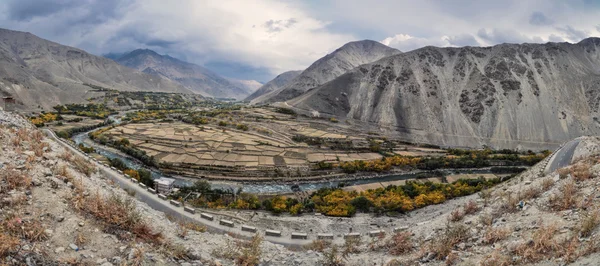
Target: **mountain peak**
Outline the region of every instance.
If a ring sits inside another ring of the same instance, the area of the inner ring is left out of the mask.
[[[259,85],[247,81],[229,80],[201,66],[174,58],[168,55],[162,55],[150,49],[136,49],[119,57],[114,60],[120,64],[153,75],[165,77],[175,81],[193,91],[203,95],[218,98],[231,98],[242,99],[252,93]]]

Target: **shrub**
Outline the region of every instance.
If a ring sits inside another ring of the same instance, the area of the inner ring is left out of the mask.
[[[492,253],[485,256],[480,265],[483,266],[509,266],[514,265],[510,257],[502,254],[498,250],[494,250]]]
[[[478,207],[476,202],[472,200],[468,201],[470,202],[465,203],[464,208],[463,206],[464,214],[467,215],[473,214],[479,211],[479,207]]]
[[[314,250],[312,251],[322,252],[326,249],[330,247],[331,247],[332,244],[331,241],[324,240],[320,239],[315,239],[317,240],[313,240],[310,244],[305,245],[304,248],[308,250]]]
[[[575,181],[584,181],[589,179],[593,177],[590,171],[591,165],[582,162],[572,167],[570,172],[572,176]]]
[[[581,222],[581,224],[579,230],[579,235],[582,237],[589,237],[595,229],[600,223],[600,213],[597,209],[592,212],[588,213],[587,212]]]
[[[567,178],[570,173],[570,170],[569,169],[565,167],[566,168],[561,168],[557,170],[560,179],[564,179]]]
[[[96,193],[95,195],[84,198],[84,203],[77,206],[79,208],[83,211],[92,215],[105,223],[108,231],[114,230],[118,231],[123,230],[133,233],[139,238],[151,243],[158,243],[162,242],[162,233],[153,233],[148,224],[141,219],[141,216],[136,209],[135,204],[131,199],[122,199],[117,196],[113,196],[105,198]]]
[[[450,214],[450,215],[448,218],[449,221],[453,222],[457,222],[463,219],[465,215],[465,213],[464,212],[459,209],[461,208],[455,208]]]
[[[509,236],[510,232],[511,231],[507,228],[500,228],[496,227],[498,228],[488,228],[484,234],[483,241],[483,243],[488,244],[493,244],[497,242],[505,239]]]
[[[93,173],[96,171],[96,168],[90,163],[84,159],[80,157],[75,157],[72,162],[72,165],[80,172],[84,174],[89,177]]]
[[[397,256],[405,254],[411,251],[412,251],[413,247],[412,239],[411,237],[411,233],[410,233],[406,231],[402,232],[399,232],[394,235],[388,242],[389,252],[391,255]]]
[[[542,180],[542,190],[544,191],[548,191],[554,184],[555,183],[553,179],[549,177]]]
[[[524,263],[534,263],[557,254],[557,252],[561,250],[561,245],[553,238],[557,230],[556,225],[551,225],[549,226],[541,226],[535,231],[533,233],[531,238],[532,240],[526,243],[522,243],[515,251],[516,255],[520,256]]]
[[[13,236],[3,233],[5,232],[0,232],[0,257],[4,258],[8,256],[11,252],[16,252],[18,247],[19,247],[19,239]]]
[[[574,208],[577,202],[576,187],[575,183],[572,181],[568,181],[561,186],[558,193],[550,197],[549,201],[551,206],[553,210],[557,211],[561,211],[569,209]]]
[[[436,254],[436,259],[440,260],[443,259],[450,254],[454,246],[468,239],[469,235],[469,229],[465,225],[461,224],[457,224],[453,226],[448,225],[444,233],[436,238],[430,243],[429,250],[434,254]]]

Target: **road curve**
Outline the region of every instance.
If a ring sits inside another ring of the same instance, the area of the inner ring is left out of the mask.
[[[54,132],[48,129],[42,129],[49,137],[53,138],[59,144],[71,151],[74,155],[82,157],[90,162],[95,164],[105,175],[118,184],[121,188],[135,191],[135,197],[139,200],[147,204],[154,209],[173,216],[179,219],[197,222],[207,226],[208,231],[215,233],[230,233],[247,238],[253,237],[254,233],[243,231],[239,228],[240,225],[236,223],[235,227],[229,227],[219,224],[219,219],[218,215],[214,215],[214,221],[205,220],[200,218],[200,214],[194,214],[184,211],[183,207],[178,207],[170,204],[169,201],[160,199],[156,194],[151,193],[145,189],[134,183],[123,175],[107,166],[90,159],[88,155],[73,147],[57,137]],[[287,246],[302,246],[313,241],[309,239],[290,239],[290,234],[284,234],[280,237],[266,236],[264,230],[258,229],[258,233],[264,236],[266,241]]]
[[[550,160],[545,170],[545,173],[551,173],[559,169],[570,165],[574,154],[574,152],[580,142],[580,139],[575,139],[568,142],[555,153]]]

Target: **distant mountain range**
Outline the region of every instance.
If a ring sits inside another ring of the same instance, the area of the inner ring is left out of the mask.
[[[17,108],[27,110],[42,108],[48,109],[58,104],[69,102],[83,102],[94,94],[88,86],[82,85],[85,83],[113,89],[131,91],[151,91],[193,93],[191,90],[169,79],[147,74],[118,64],[112,60],[90,54],[82,50],[52,42],[38,37],[30,33],[0,29],[0,96],[10,96],[15,98],[17,102]]]
[[[239,80],[222,77],[215,73],[201,66],[183,61],[166,55],[161,55],[151,50],[145,49],[138,49],[128,53],[118,54],[113,53],[104,56],[112,59],[119,64],[135,69],[142,72],[176,81],[190,90],[203,95],[216,98],[228,98],[243,99],[252,93],[262,85],[258,82],[253,80]]]
[[[269,103],[288,100],[300,95],[310,89],[332,80],[352,69],[360,65],[376,61],[385,57],[401,53],[401,52],[377,42],[369,40],[365,40],[348,43],[333,52],[318,60],[297,76],[284,85],[263,95],[254,96],[253,103]]]
[[[485,145],[497,148],[550,148],[578,136],[600,134],[599,110],[600,106],[600,38],[588,38],[576,44],[562,43],[532,44],[504,44],[488,47],[439,48],[427,47],[402,54],[398,53],[352,69],[326,83],[310,88],[288,84],[283,87],[291,91],[295,87],[305,92],[291,100],[287,97],[270,97],[276,100],[285,100],[284,104],[301,112],[323,116],[332,116],[353,121],[365,129],[402,137],[408,141],[448,146],[481,147]]]
[[[254,99],[256,99],[264,95],[268,95],[268,94],[281,88],[287,84],[299,75],[303,71],[289,71],[281,74],[272,80],[258,88],[258,89],[244,100],[252,103],[256,103],[258,101]]]

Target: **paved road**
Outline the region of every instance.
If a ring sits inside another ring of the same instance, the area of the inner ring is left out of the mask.
[[[576,148],[580,142],[580,140],[576,139],[566,143],[559,151],[555,153],[553,157],[551,158],[545,171],[545,173],[550,173],[556,171],[556,170],[570,165],[572,159]]]
[[[242,229],[237,222],[234,228],[225,226],[219,224],[219,217],[214,214],[214,221],[210,221],[200,218],[200,214],[194,214],[184,211],[183,207],[178,207],[171,205],[168,201],[160,199],[157,195],[149,192],[145,189],[134,183],[123,175],[102,164],[89,159],[87,155],[60,140],[50,129],[44,129],[47,135],[55,139],[60,144],[71,151],[74,155],[83,157],[93,163],[108,177],[115,181],[122,188],[135,191],[135,197],[139,200],[146,203],[152,208],[183,220],[187,220],[197,222],[206,225],[209,231],[215,233],[221,233],[230,232],[248,239],[255,234],[240,230]],[[279,237],[265,236],[265,240],[274,243],[289,246],[301,246],[309,243],[313,240],[290,239],[290,235],[283,232],[283,236]],[[264,231],[259,229],[259,233],[264,236]]]

